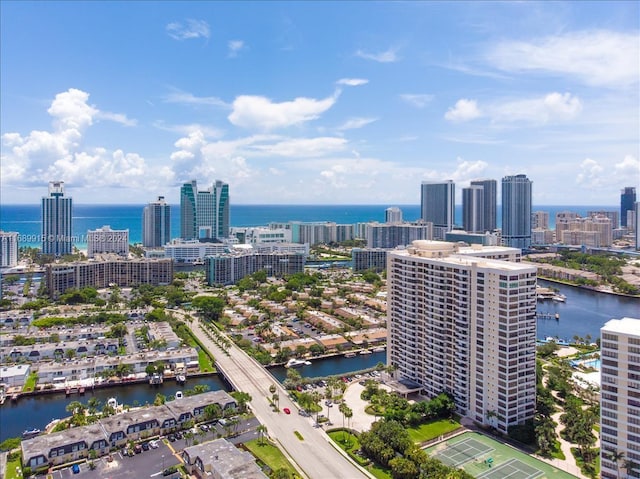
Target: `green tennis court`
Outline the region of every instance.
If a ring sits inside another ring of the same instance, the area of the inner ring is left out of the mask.
[[[476,477],[479,479],[535,479],[541,477],[544,473],[540,470],[528,465],[517,459],[512,459],[497,466]]]
[[[465,463],[489,453],[494,449],[472,438],[468,438],[454,444],[448,445],[445,449],[434,454],[434,457],[450,467],[457,467]]]

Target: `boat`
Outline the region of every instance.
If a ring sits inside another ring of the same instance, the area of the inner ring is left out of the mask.
[[[359,354],[362,355],[367,355],[372,354],[372,351],[371,351],[367,349],[362,349],[364,350],[361,350]]]
[[[117,409],[117,401],[115,397],[114,397],[107,399],[107,406],[108,406],[114,409],[114,410]]]
[[[377,347],[373,349],[373,352],[383,352],[387,349],[386,348],[385,346],[380,346],[382,347]]]
[[[347,358],[352,358],[356,356],[356,353],[354,352],[348,352],[343,355]]]
[[[311,362],[302,359],[292,358],[285,364],[285,368],[296,368],[311,364]]]
[[[19,395],[16,393],[14,393],[11,397],[11,401],[16,402],[18,401]]]
[[[163,383],[163,379],[162,375],[158,374],[159,373],[154,373],[149,379],[149,384],[151,385],[155,385],[155,386],[159,385]]]
[[[79,395],[84,395],[85,393],[85,388],[84,386],[80,386],[78,391]]]
[[[565,302],[566,300],[566,296],[562,294],[555,294],[552,298],[553,301],[558,302]]]
[[[182,391],[176,391],[175,395],[175,399],[177,400],[179,399],[183,399],[184,395],[183,395]]]
[[[25,439],[33,438],[34,437],[38,435],[42,432],[40,429],[35,428],[30,430],[25,430],[22,434],[22,438]]]
[[[179,374],[176,376],[176,380],[178,384],[183,384],[186,382],[186,378],[184,374]]]

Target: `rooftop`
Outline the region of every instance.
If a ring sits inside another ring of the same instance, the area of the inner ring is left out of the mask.
[[[636,318],[624,317],[620,319],[611,319],[602,327],[601,331],[611,333],[621,333],[636,336],[640,336],[640,319]]]

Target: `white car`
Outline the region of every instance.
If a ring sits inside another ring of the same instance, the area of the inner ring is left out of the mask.
[[[159,446],[158,441],[154,440],[149,442],[149,446],[154,449],[158,448]]]

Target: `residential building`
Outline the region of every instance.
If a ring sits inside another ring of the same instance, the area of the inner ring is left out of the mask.
[[[19,232],[7,232],[0,230],[0,268],[8,268],[15,267],[18,263],[18,255],[19,245],[18,240],[19,236]]]
[[[483,224],[483,229],[479,232],[492,232],[496,230],[497,226],[497,181],[492,179],[483,179],[481,180],[474,180],[470,182],[470,186],[481,186],[483,189],[483,200],[484,210],[482,214]]]
[[[446,231],[452,231],[455,220],[455,184],[451,179],[443,182],[430,182],[424,181],[421,185],[421,217],[424,222],[429,222],[433,224],[433,234],[434,239],[444,239]]]
[[[621,223],[619,224],[623,227],[627,226],[627,211],[633,211],[636,200],[636,187],[626,187],[621,190],[620,205],[620,217]]]
[[[251,453],[241,450],[223,438],[184,448],[182,452],[185,467],[190,475],[199,479],[264,479],[268,478],[257,465],[254,457]]]
[[[462,190],[463,210],[463,229],[470,233],[483,233],[486,231],[484,225],[484,218],[483,216],[485,212],[484,203],[484,191],[483,186],[473,185]]]
[[[48,293],[51,297],[56,298],[68,289],[80,289],[88,286],[96,288],[106,288],[113,284],[123,287],[129,287],[141,284],[164,285],[170,284],[173,280],[173,261],[169,259],[143,259],[127,260],[114,258],[101,261],[83,261],[55,264],[56,263],[47,264],[45,268],[45,279]]]
[[[557,225],[556,234],[556,241],[563,244],[596,247],[606,247],[611,246],[613,239],[613,233],[611,221],[608,217],[601,216],[599,217],[590,217],[584,218],[578,217],[574,219],[565,221]]]
[[[526,249],[530,247],[531,243],[532,182],[523,174],[507,176],[502,179],[502,238],[504,246]]]
[[[596,210],[598,211],[587,211],[587,217],[601,217],[603,216],[609,218],[611,221],[611,225],[612,229],[616,229],[620,226],[619,217],[619,211]]]
[[[217,179],[212,187],[206,190],[199,190],[195,179],[181,187],[181,238],[186,240],[199,239],[220,239],[229,237],[230,208],[229,197],[229,185]]]
[[[291,242],[312,245],[319,244],[325,244],[355,239],[355,230],[353,225],[349,224],[337,224],[333,222],[305,222],[293,221],[289,223],[291,232]]]
[[[367,248],[394,248],[411,244],[412,241],[422,239],[432,239],[434,235],[434,227],[432,223],[426,223],[421,222],[417,223],[404,223],[400,224],[390,223],[368,223],[366,230]]]
[[[96,254],[115,254],[121,256],[127,257],[129,253],[129,230],[113,230],[108,224],[101,228],[94,230],[89,230],[87,236],[87,254],[88,258],[94,258]]]
[[[251,251],[235,251],[220,255],[210,256],[205,259],[205,266],[206,280],[209,285],[230,285],[249,275],[261,270],[266,270],[268,276],[277,277],[303,272],[306,257],[302,254],[290,253],[255,253]]]
[[[415,241],[408,249],[389,251],[387,274],[388,299],[387,322],[388,329],[387,364],[396,367],[395,378],[412,390],[418,390],[430,398],[444,391],[452,394],[459,413],[481,424],[493,427],[506,434],[509,427],[521,424],[534,417],[536,386],[535,368],[536,336],[535,308],[536,267],[519,262],[520,250],[516,248],[475,246],[463,248],[456,244],[436,241]]]
[[[475,244],[486,246],[496,246],[501,244],[501,239],[498,233],[491,233],[488,231],[484,233],[470,233],[463,230],[453,230],[445,234],[445,241],[450,242],[462,242],[470,245]]]
[[[231,246],[225,242],[202,242],[198,240],[189,240],[175,239],[164,246],[164,257],[169,258],[178,263],[199,263],[203,262],[206,256],[222,254],[229,250]]]
[[[606,479],[640,477],[640,318],[610,319],[601,329],[601,389],[600,412],[601,419],[600,440],[601,478]],[[612,461],[611,453],[623,455],[622,460]],[[632,469],[628,464],[635,464]]]
[[[281,243],[292,243],[292,233],[290,228],[255,227],[231,227],[231,234],[237,238],[239,242],[254,245],[258,244]]]
[[[401,209],[397,207],[390,207],[385,210],[385,223],[403,223],[403,214]]]
[[[531,229],[541,229],[545,230],[549,229],[549,211],[534,211],[531,216]]]
[[[553,244],[555,240],[555,234],[553,230],[540,228],[532,228],[532,237],[531,241],[532,245],[546,245]]]
[[[166,203],[164,196],[158,196],[157,200],[146,205],[143,210],[143,215],[142,242],[144,247],[151,248],[158,248],[162,247],[171,240],[171,206]]]
[[[48,196],[42,198],[41,205],[41,228],[42,250],[42,254],[52,255],[57,257],[72,253],[73,248],[72,223],[73,206],[71,197],[65,196],[63,181],[51,181],[49,184],[49,192]]]
[[[30,373],[31,366],[27,364],[17,364],[19,365],[6,366],[0,367],[0,384],[4,384],[8,387],[17,387],[22,388],[26,383]]]
[[[386,270],[387,257],[388,249],[378,248],[352,248],[352,268],[354,272],[359,272],[368,270],[372,270],[379,273],[380,272]]]

